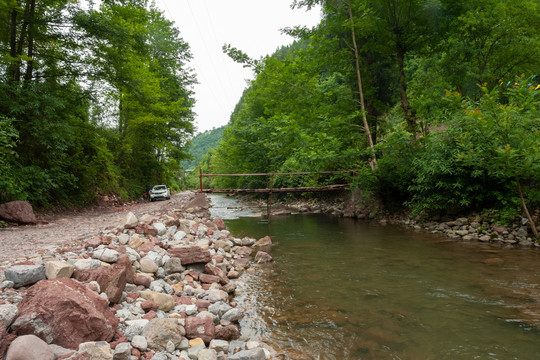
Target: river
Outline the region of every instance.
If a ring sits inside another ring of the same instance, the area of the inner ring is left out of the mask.
[[[232,234],[237,237],[248,236],[256,238],[270,235],[275,244],[271,253],[275,261],[271,266],[261,266],[253,273],[243,274],[245,292],[237,298],[247,314],[241,324],[243,336],[267,342],[292,359],[540,359],[540,251],[532,249],[504,249],[490,244],[459,242],[434,235],[402,228],[316,214],[273,217],[270,222],[249,210],[226,209],[241,206],[231,197],[212,196],[214,216],[222,216]]]

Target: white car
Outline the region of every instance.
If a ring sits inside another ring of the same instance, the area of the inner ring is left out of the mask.
[[[169,200],[170,198],[170,192],[169,188],[165,185],[155,185],[150,191],[150,200],[153,201],[160,199],[165,199]]]

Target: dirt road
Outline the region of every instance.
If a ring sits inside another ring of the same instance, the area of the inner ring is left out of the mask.
[[[23,226],[0,229],[0,265],[12,262],[18,259],[28,258],[58,247],[64,247],[75,246],[86,239],[96,235],[107,228],[117,226],[125,215],[131,211],[137,216],[145,214],[160,214],[176,208],[180,208],[193,198],[195,193],[188,191],[172,195],[170,200],[151,202],[138,202],[125,205],[121,207],[103,207],[88,209],[77,212],[65,212],[54,215],[47,215],[42,218],[48,223],[44,224]]]

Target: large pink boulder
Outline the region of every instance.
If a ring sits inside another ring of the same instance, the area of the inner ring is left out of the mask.
[[[182,248],[176,248],[168,250],[169,255],[172,257],[177,257],[181,259],[181,264],[185,266],[190,264],[197,263],[206,263],[211,261],[211,255],[209,251],[205,250],[200,247],[194,246],[196,247]]]
[[[12,329],[16,331],[18,335],[34,334],[47,342],[73,349],[77,349],[80,343],[94,341],[111,341],[116,331],[119,322],[109,308],[107,301],[80,283],[72,279],[61,278],[42,281],[29,288],[26,294],[18,306],[19,310],[19,316],[12,325]]]
[[[28,202],[24,201],[12,201],[4,204],[0,204],[0,219],[3,219],[7,221],[14,222],[22,224],[34,224],[38,222],[33,211],[32,206]]]
[[[34,335],[25,335],[17,338],[11,343],[6,356],[6,360],[25,360],[29,359],[50,360],[55,360],[55,354],[48,344],[38,337]]]
[[[195,317],[186,317],[185,322],[186,337],[189,339],[201,338],[205,343],[209,343],[214,337],[215,331],[215,325],[211,316],[197,316]]]
[[[81,282],[86,282],[95,281],[99,284],[101,291],[105,293],[111,303],[117,303],[121,298],[126,285],[126,268],[121,264],[114,264],[107,267],[101,267],[94,269],[75,270],[73,274],[73,278]]]

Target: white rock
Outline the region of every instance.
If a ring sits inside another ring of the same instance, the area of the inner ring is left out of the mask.
[[[121,223],[121,226],[126,229],[130,229],[135,228],[138,224],[139,222],[136,216],[131,212],[129,212],[124,218]]]
[[[102,341],[97,342],[88,342],[79,344],[79,352],[88,352],[91,356],[91,360],[113,360],[113,355],[109,343]]]
[[[131,345],[136,348],[142,351],[146,351],[148,346],[148,345],[147,341],[145,337],[140,335],[135,335],[131,341]]]
[[[197,314],[198,310],[196,305],[192,304],[193,305],[187,305],[185,309],[185,311],[186,315],[191,316]]]
[[[162,223],[153,223],[152,226],[158,231],[157,235],[160,236],[164,235],[166,233],[167,229],[167,227]]]
[[[130,238],[128,234],[125,234],[123,233],[118,236],[118,241],[122,244],[124,245],[128,243]]]
[[[183,240],[186,236],[187,235],[186,232],[179,230],[181,231],[177,231],[174,235],[173,238],[175,241],[179,241]]]
[[[45,263],[46,278],[50,279],[63,278],[70,278],[72,275],[74,270],[74,266],[67,263],[63,261],[49,261]]]
[[[217,360],[217,354],[215,350],[213,349],[202,349],[198,354],[198,360]]]
[[[121,254],[117,251],[112,249],[107,248],[103,249],[100,249],[96,250],[93,254],[93,258],[98,259],[104,262],[109,263],[113,263],[117,261],[120,255]]]
[[[229,342],[224,340],[214,339],[210,341],[209,347],[210,349],[214,349],[217,352],[222,352],[220,351],[227,352],[228,352],[229,344]]]
[[[18,308],[16,305],[12,304],[3,304],[5,305],[0,305],[0,322],[2,322],[5,326],[8,329],[18,315]]]
[[[149,273],[154,273],[158,270],[158,266],[153,260],[148,257],[143,257],[145,258],[140,259],[139,263],[140,265],[140,269],[142,272]]]

